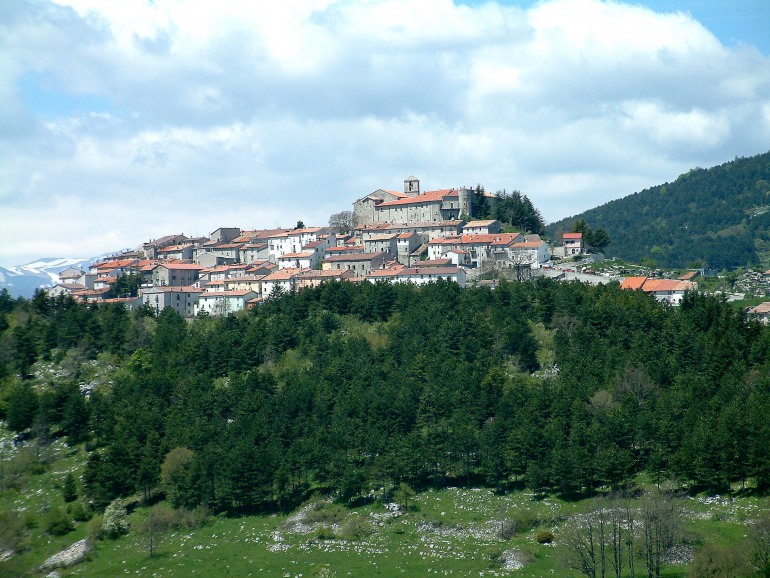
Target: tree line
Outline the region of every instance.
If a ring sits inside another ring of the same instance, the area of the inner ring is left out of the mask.
[[[502,283],[493,290],[439,282],[424,286],[336,282],[275,296],[248,313],[187,321],[168,308],[156,316],[147,307],[131,313],[118,304],[91,305],[38,294],[31,301],[0,299],[0,314],[6,326],[0,335],[0,409],[8,427],[32,437],[67,436],[70,443],[85,443],[90,453],[84,476],[85,491],[95,503],[106,504],[116,497],[163,488],[172,505],[191,509],[200,504],[220,512],[255,512],[291,508],[315,491],[329,492],[353,501],[379,488],[486,484],[500,489],[523,483],[538,492],[556,492],[569,498],[589,495],[598,488],[621,488],[643,471],[657,481],[676,479],[690,488],[726,491],[736,482],[760,492],[770,488],[770,332],[722,300],[693,293],[674,309],[639,292],[621,291],[616,283],[598,287],[540,279],[526,283]],[[88,397],[81,392],[83,365],[72,361],[97,358],[115,365],[109,383],[95,387]],[[35,372],[41,360],[72,368],[47,383]]]
[[[498,190],[494,195],[488,196],[482,186],[478,185],[473,193],[473,217],[480,219],[497,219],[505,226],[526,233],[545,234],[545,222],[540,212],[526,195],[517,190],[508,193],[504,190]]]

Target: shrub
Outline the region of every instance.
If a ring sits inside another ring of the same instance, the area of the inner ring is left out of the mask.
[[[548,530],[542,530],[537,533],[536,537],[536,541],[541,544],[551,544],[554,540],[554,535],[552,531]]]
[[[487,549],[484,553],[484,555],[489,562],[489,567],[496,567],[500,565],[503,555],[503,551],[499,546],[494,546]]]
[[[747,576],[752,575],[743,552],[739,546],[723,546],[712,544],[707,544],[702,548],[696,551],[692,562],[689,568],[687,577],[698,578],[705,576]],[[757,576],[764,576],[767,574],[757,574]]]
[[[317,532],[316,537],[319,540],[333,540],[337,537],[332,527],[326,525],[322,525]]]
[[[312,509],[305,514],[305,519],[308,524],[338,524],[344,519],[345,513],[345,509],[343,506],[336,504],[325,507],[323,503],[319,503]]]
[[[22,549],[26,542],[26,538],[28,533],[28,527],[22,514],[13,510],[0,512],[0,551],[16,551]]]
[[[23,511],[23,520],[26,528],[31,529],[37,527],[39,522],[38,518],[34,512],[30,510]]]
[[[517,534],[525,533],[535,528],[544,522],[528,509],[517,509],[513,514],[500,520],[499,534],[502,539],[509,539]]]
[[[92,513],[89,507],[81,502],[72,502],[67,507],[67,511],[70,516],[76,521],[81,522],[85,522],[91,519]]]
[[[103,521],[102,530],[104,537],[115,538],[127,533],[129,528],[127,520],[127,512],[123,500],[115,499],[105,510]]]
[[[192,510],[179,510],[179,516],[178,525],[185,529],[193,529],[202,527],[208,525],[211,521],[211,516],[208,510],[205,506],[200,505]]]
[[[97,540],[102,540],[105,536],[103,528],[104,524],[104,517],[101,515],[97,515],[92,517],[86,527],[86,534],[90,542],[93,542]]]
[[[373,530],[371,524],[367,521],[359,517],[354,517],[344,524],[340,532],[341,537],[351,540],[358,540],[366,537],[372,534]]]
[[[74,529],[74,525],[67,514],[59,508],[51,508],[46,515],[46,531],[53,536],[60,536],[66,534]]]

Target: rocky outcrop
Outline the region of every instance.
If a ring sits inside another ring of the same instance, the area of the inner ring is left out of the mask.
[[[84,560],[90,550],[90,546],[85,538],[73,544],[66,549],[55,554],[46,560],[40,567],[41,571],[50,570],[56,568],[65,568],[79,563]]]

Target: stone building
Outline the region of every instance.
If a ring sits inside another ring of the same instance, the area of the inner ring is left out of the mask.
[[[369,223],[393,223],[438,222],[458,219],[462,215],[472,215],[472,207],[473,191],[468,188],[449,189],[421,192],[419,179],[411,175],[404,182],[404,193],[380,189],[354,202],[354,223],[358,225]]]

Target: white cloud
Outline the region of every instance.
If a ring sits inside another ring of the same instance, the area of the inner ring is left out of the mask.
[[[708,166],[742,155],[765,152],[770,136],[770,60],[749,47],[724,47],[712,33],[686,13],[658,13],[637,4],[595,0],[545,0],[526,10],[489,2],[475,7],[455,5],[451,0],[292,0],[281,2],[174,0],[107,2],[100,0],[58,0],[0,5],[0,131],[0,264],[15,264],[31,257],[98,252],[128,246],[171,232],[205,234],[220,226],[267,227],[325,222],[330,213],[349,208],[355,199],[379,187],[396,188],[409,173],[422,178],[423,188],[483,184],[490,190],[520,188],[551,221],[672,178],[694,165]]]
[[[642,101],[623,103],[622,107],[627,117],[624,123],[624,128],[634,133],[648,132],[657,144],[668,147],[697,147],[710,148],[720,144],[729,135],[729,120],[719,113],[708,113],[703,110],[695,109],[688,111],[675,111],[667,110],[660,102]]]

